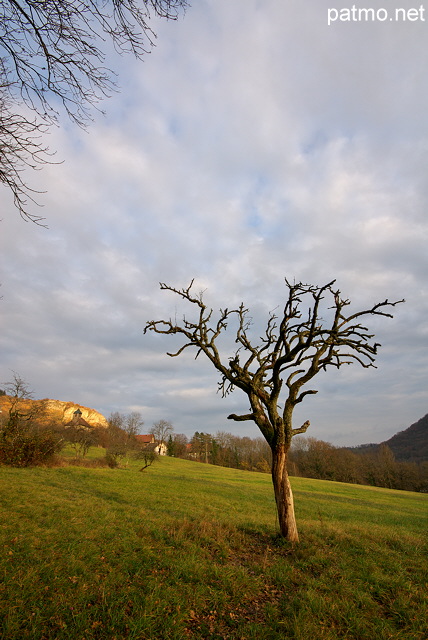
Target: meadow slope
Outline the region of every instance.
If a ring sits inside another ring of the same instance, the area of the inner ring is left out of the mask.
[[[269,475],[239,471],[166,457],[140,474],[138,462],[116,470],[73,467],[22,469],[0,467],[0,533],[3,546],[0,576],[1,639],[6,640],[119,640],[182,639],[253,640],[428,640],[427,550],[428,495],[299,478],[292,478],[301,543],[294,549],[278,538],[272,487]]]

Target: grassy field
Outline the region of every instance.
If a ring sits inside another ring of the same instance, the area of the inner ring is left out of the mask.
[[[8,640],[132,639],[299,640],[428,640],[428,561],[427,557],[428,495],[297,478],[292,479],[302,544],[293,549],[278,538],[270,476],[166,458],[139,474],[137,462],[118,470],[73,467],[24,469],[0,468],[0,534],[3,545],[0,578],[1,639]]]

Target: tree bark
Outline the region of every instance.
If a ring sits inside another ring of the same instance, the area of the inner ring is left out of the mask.
[[[287,540],[291,542],[298,542],[299,540],[294,510],[294,504],[292,491],[287,470],[287,451],[284,445],[276,447],[272,451],[272,478],[281,534]]]

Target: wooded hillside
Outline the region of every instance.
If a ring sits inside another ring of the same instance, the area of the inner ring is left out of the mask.
[[[420,462],[428,460],[428,413],[425,416],[406,429],[396,434],[385,443],[393,452],[398,461]]]
[[[425,416],[406,429],[396,434],[386,441],[379,444],[370,443],[350,448],[349,449],[357,453],[375,453],[382,445],[386,445],[390,448],[394,455],[396,460],[402,462],[415,462],[419,463],[428,461],[428,413]]]

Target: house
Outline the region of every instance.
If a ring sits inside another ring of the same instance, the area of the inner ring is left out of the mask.
[[[82,413],[78,407],[73,413],[73,419],[64,425],[66,427],[74,427],[84,429],[93,429],[93,427],[82,417]]]
[[[163,456],[167,455],[167,447],[165,443],[156,441],[153,434],[142,434],[134,436],[137,441],[143,448],[148,450],[153,451],[159,455]]]

